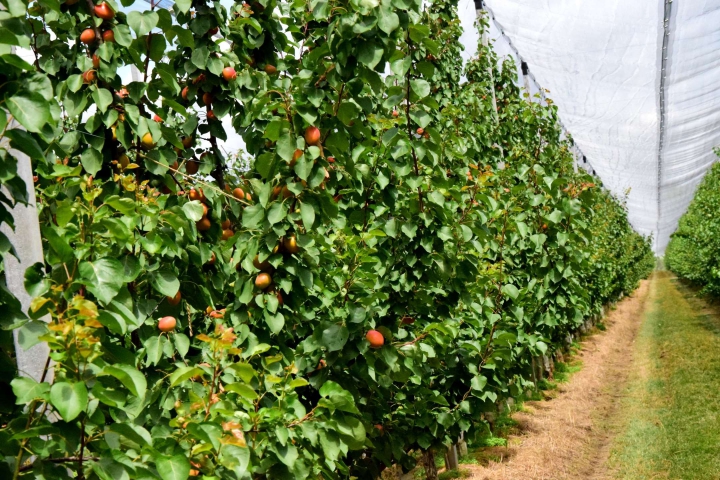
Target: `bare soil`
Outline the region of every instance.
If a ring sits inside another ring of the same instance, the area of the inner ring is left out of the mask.
[[[619,302],[614,310],[610,311],[603,322],[607,328],[585,338],[577,358],[582,362],[582,369],[572,375],[568,383],[560,383],[557,391],[544,401],[524,403],[524,411],[513,414],[513,419],[518,422],[517,434],[509,437],[507,447],[496,447],[483,452],[485,458],[492,458],[488,465],[461,465],[466,477],[481,480],[531,479],[542,480],[584,479],[597,480],[609,478],[610,474],[606,465],[613,437],[617,429],[617,413],[633,363],[633,345],[642,321],[649,290],[649,281],[645,280],[633,294]]]

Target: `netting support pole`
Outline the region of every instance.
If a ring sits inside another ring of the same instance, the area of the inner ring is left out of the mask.
[[[654,240],[656,253],[659,247],[661,215],[662,211],[661,186],[662,186],[662,166],[664,153],[666,121],[666,81],[668,73],[668,68],[672,10],[672,0],[664,0],[663,37],[661,55],[661,63],[659,93],[659,131],[658,154],[657,177],[657,212],[656,235]]]
[[[17,253],[17,258],[9,253],[4,256],[5,276],[8,290],[20,301],[24,313],[28,311],[32,298],[25,288],[24,281],[26,269],[38,262],[44,262],[40,229],[37,211],[31,160],[28,156],[21,152],[3,145],[17,161],[17,174],[26,184],[28,205],[16,203],[11,212],[15,227],[14,231],[5,223],[0,229],[7,237]],[[37,321],[32,321],[13,331],[17,366],[19,375],[33,378],[40,383],[49,355],[48,343],[39,342],[28,348],[22,347],[33,341],[26,337],[38,334],[41,329]],[[52,381],[52,371],[44,375],[44,381]],[[22,128],[13,119],[8,128]],[[49,315],[41,320],[48,322]]]
[[[497,105],[496,89],[493,68],[492,64],[488,63],[487,71],[491,84],[492,103],[493,115],[496,125],[499,125],[499,117]],[[488,27],[483,26],[482,37],[482,42],[483,48],[487,50],[489,43],[489,34],[488,32],[489,24],[488,20]],[[479,1],[479,8],[476,12],[476,16],[478,17],[483,21],[486,19],[487,12],[482,1]]]

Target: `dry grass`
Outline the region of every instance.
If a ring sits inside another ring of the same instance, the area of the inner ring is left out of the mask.
[[[512,415],[518,423],[518,434],[509,438],[507,447],[492,447],[491,458],[496,458],[486,466],[464,465],[463,469],[472,473],[471,478],[482,480],[529,479],[544,480],[585,479],[596,480],[606,477],[606,462],[610,452],[611,425],[632,363],[633,343],[641,324],[649,287],[649,281],[644,281],[632,296],[621,301],[605,320],[606,330],[591,336],[583,342],[579,358],[583,365],[583,369],[574,374],[569,382],[559,384],[556,397],[550,401],[526,402],[524,411]]]

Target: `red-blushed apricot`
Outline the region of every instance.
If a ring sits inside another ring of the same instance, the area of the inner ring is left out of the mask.
[[[316,126],[310,126],[306,128],[304,136],[305,140],[308,145],[319,145],[321,137],[321,132]]]
[[[367,340],[370,344],[371,348],[377,349],[383,346],[385,340],[383,336],[379,331],[375,330],[371,330],[367,332],[366,337]]]
[[[225,67],[222,71],[222,75],[225,80],[229,82],[235,80],[237,76],[237,74],[234,68],[230,67]]]
[[[91,28],[84,29],[80,36],[80,41],[85,44],[89,44],[93,43],[96,39],[96,37],[95,30]]]
[[[169,332],[175,329],[177,322],[175,318],[171,316],[167,316],[160,319],[158,323],[158,327],[160,331],[165,332]]]
[[[109,20],[114,19],[115,13],[110,6],[105,1],[94,7],[94,12],[96,16],[104,20]]]

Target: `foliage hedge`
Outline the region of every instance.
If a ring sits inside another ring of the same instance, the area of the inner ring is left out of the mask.
[[[720,251],[720,226],[716,220],[716,215],[720,206],[720,195],[717,190],[720,185],[720,165],[714,164],[698,188],[694,198],[687,211],[680,220],[678,228],[672,236],[664,257],[666,267],[682,278],[702,287],[704,292],[713,295],[720,295],[720,261],[718,255]]]
[[[631,230],[623,205],[596,185],[597,180],[575,169],[553,105],[532,102],[517,86],[516,67],[480,43],[478,55],[463,70],[456,4],[438,0],[425,7],[417,0],[262,1],[224,6],[201,0],[179,0],[168,10],[123,13],[112,0],[113,18],[98,18],[91,2],[3,0],[0,106],[26,129],[3,129],[3,137],[32,157],[46,262],[27,270],[26,287],[35,298],[26,318],[2,314],[3,330],[21,329],[26,346],[46,341],[54,364],[42,382],[15,376],[0,426],[3,478],[181,479],[201,475],[207,478],[374,478],[389,464],[415,465],[413,452],[431,450],[484,429],[484,413],[531,386],[533,358],[559,349],[566,335],[622,293],[630,292],[652,267],[649,243]],[[248,157],[229,157],[218,146],[228,127],[242,134]],[[144,80],[122,85],[117,70],[135,64]],[[12,43],[33,50],[36,60],[32,66],[6,50]],[[384,345],[373,349],[365,337],[371,329],[381,333]],[[159,331],[159,319],[172,316],[178,324],[168,332]],[[106,41],[78,42],[87,28]],[[13,158],[0,149],[4,172],[12,172]],[[2,349],[11,360],[7,339]]]

